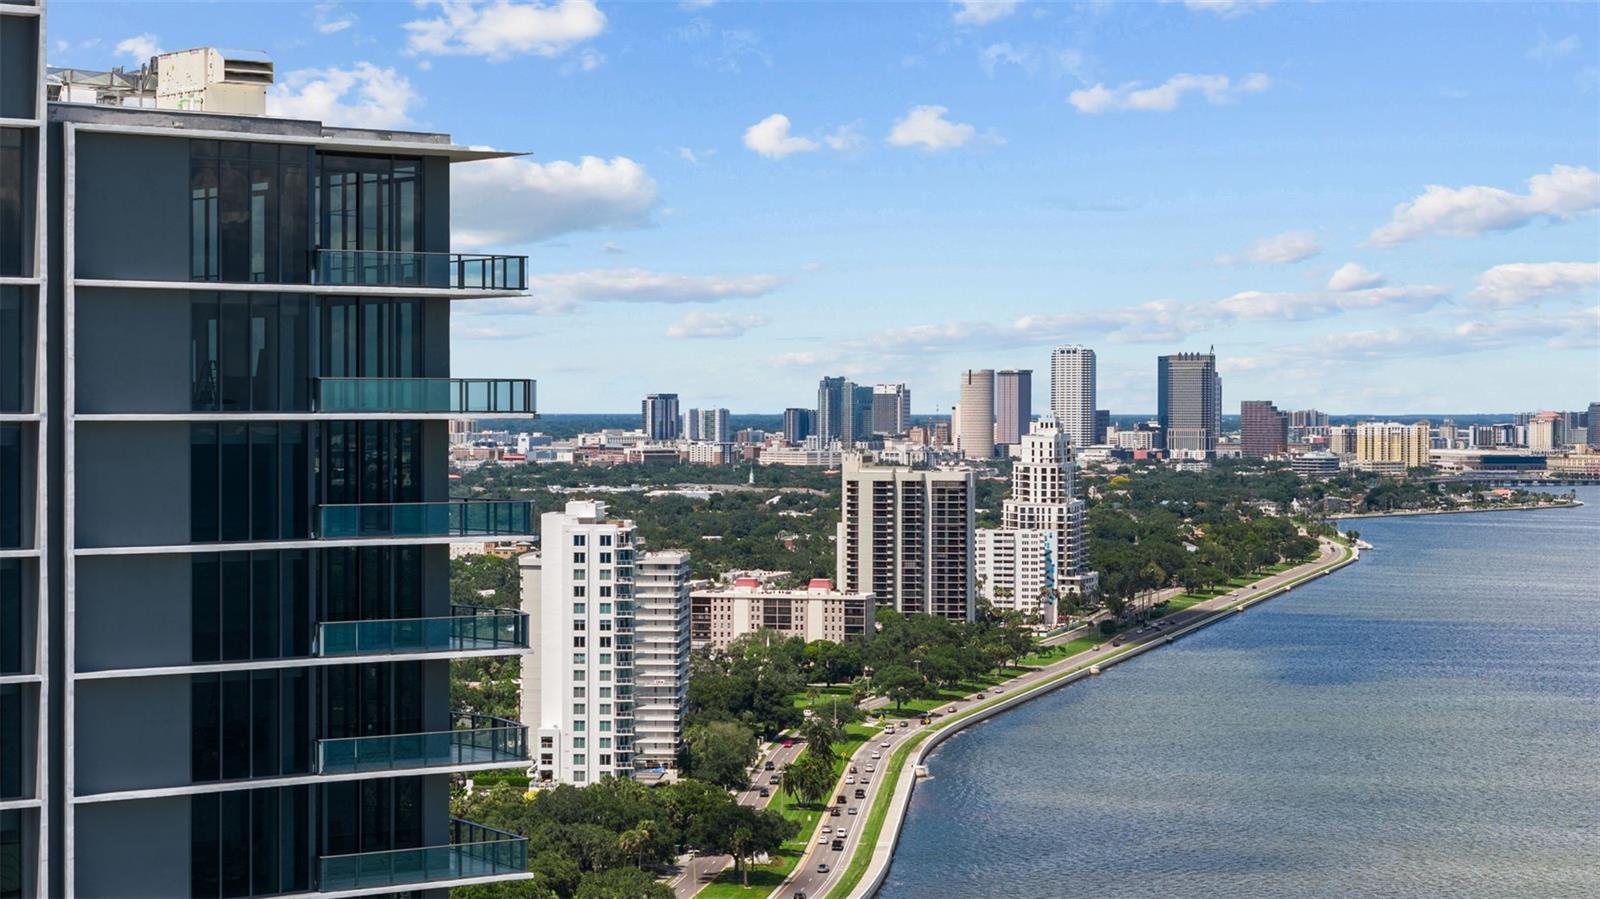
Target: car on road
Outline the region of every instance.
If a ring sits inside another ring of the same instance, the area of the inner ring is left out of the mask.
[[[830,809],[830,816],[836,817],[841,815],[840,808],[836,806]]]
[[[866,796],[866,791],[861,788],[857,788],[854,793],[856,799],[864,799]]]
[[[824,862],[825,863],[819,863],[817,869],[818,873],[827,874],[830,870],[830,865]]]
[[[807,899],[807,895],[805,891],[801,890],[802,891],[797,891],[792,895],[791,899]]]
[[[900,721],[900,728],[907,728],[910,726],[908,721]]]
[[[775,762],[771,760],[767,760],[764,765],[764,770],[769,771],[775,770]]]
[[[846,785],[852,785],[856,783],[856,775],[848,775],[845,780]]]
[[[830,837],[826,834],[820,834],[817,841],[821,845],[827,845],[830,841]]]
[[[957,711],[957,707],[954,705],[952,705],[947,708],[947,713],[953,713]]]
[[[826,824],[820,829],[824,834],[831,833],[833,829],[831,825]]]
[[[858,815],[858,807],[853,806],[848,809],[848,815]]]
[[[781,744],[784,748],[791,748],[794,744],[793,738],[785,738]]]
[[[770,796],[770,791],[768,787],[763,786],[759,790],[759,796],[765,798]]]
[[[877,760],[881,758],[881,752],[874,750],[871,754],[871,759]]]
[[[857,766],[851,765],[849,768],[849,773],[853,774],[857,773]],[[868,770],[871,770],[870,765]]]
[[[837,795],[836,803],[841,806],[846,804],[847,800],[846,795],[842,793]]]
[[[848,838],[848,829],[842,828],[837,832],[836,836],[841,839],[844,839]]]
[[[886,740],[880,742],[880,748],[890,748],[891,742]]]
[[[837,838],[832,841],[831,848],[835,851],[842,851],[844,848],[844,843],[843,839],[837,839]]]
[[[870,778],[866,776],[862,776],[859,781],[863,785],[870,783]]]
[[[870,773],[875,771],[875,766],[871,764],[867,764],[865,767],[865,771]]]
[[[1002,693],[1003,689],[999,686],[993,687],[993,692],[997,694]]]
[[[769,779],[770,784],[777,785],[781,783],[781,777],[777,774],[773,774]]]

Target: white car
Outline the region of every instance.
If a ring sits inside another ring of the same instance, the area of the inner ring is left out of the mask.
[[[843,839],[847,838],[849,834],[848,829],[842,827],[835,836],[838,838]]]
[[[892,742],[885,740],[880,743],[880,747],[885,749],[890,748]]]
[[[818,845],[824,845],[830,842],[830,837],[826,834],[820,834],[817,841]]]
[[[872,752],[870,757],[875,760],[881,759],[881,753],[876,750]]]
[[[845,783],[848,785],[852,785],[856,783],[856,778],[853,774],[846,777]]]
[[[865,765],[865,770],[867,773],[871,773],[875,772],[875,766],[871,764]]]

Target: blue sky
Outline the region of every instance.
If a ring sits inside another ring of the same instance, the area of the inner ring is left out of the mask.
[[[686,405],[722,405],[741,413],[812,404],[819,376],[909,382],[916,414],[947,411],[963,368],[1035,368],[1041,408],[1050,346],[1069,341],[1097,348],[1101,405],[1119,413],[1153,411],[1157,354],[1217,347],[1229,413],[1245,398],[1346,413],[1577,408],[1600,397],[1600,13],[1596,4],[1162,2],[1132,3],[596,3],[589,2],[107,3],[52,0],[51,63],[95,67],[132,63],[154,50],[206,45],[263,49],[277,65],[271,111],[341,123],[449,131],[461,142],[530,151],[524,159],[455,168],[455,248],[529,253],[537,287],[531,299],[457,304],[454,369],[461,376],[536,376],[546,412],[630,410],[645,392],[678,391]]]

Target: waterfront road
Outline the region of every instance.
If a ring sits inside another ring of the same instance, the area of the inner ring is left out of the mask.
[[[744,790],[737,794],[737,802],[763,809],[776,797],[780,788],[778,784],[771,782],[775,776],[781,776],[782,770],[797,758],[805,743],[797,739],[791,741],[792,745],[785,746],[782,739],[765,748],[755,764],[749,782]],[[730,855],[691,855],[679,860],[679,873],[669,882],[676,899],[688,899],[696,894],[733,863]],[[774,771],[764,770],[768,761],[773,763]],[[770,794],[764,797],[759,794],[763,786]]]
[[[839,817],[825,816],[810,838],[808,848],[788,880],[772,895],[778,899],[821,899],[837,884],[842,871],[857,850],[866,818],[879,789],[894,791],[896,784],[887,779],[887,763],[893,750],[923,727],[916,716],[895,717],[890,709],[881,709],[885,723],[894,722],[893,736],[882,733],[857,751],[850,763],[857,767],[858,784],[841,786],[848,798]],[[1103,644],[1062,659],[1009,680],[998,687],[940,706],[936,711],[946,716],[953,710],[959,712],[975,704],[1026,689],[1070,669],[1093,661],[1114,645],[1132,645],[1163,640],[1167,635],[1228,605],[1257,594],[1266,593],[1337,559],[1341,551],[1337,544],[1322,540],[1318,559],[1159,618],[1158,623],[1122,632],[1114,643]],[[841,825],[847,830],[842,851],[832,850],[832,839]],[[833,828],[826,843],[818,841],[825,827]],[[854,798],[857,787],[863,790],[865,798]],[[863,786],[859,780],[863,773],[870,781]],[[873,852],[872,846],[863,846],[859,850]],[[907,721],[910,727],[900,727],[900,721]],[[875,771],[865,771],[869,764]]]

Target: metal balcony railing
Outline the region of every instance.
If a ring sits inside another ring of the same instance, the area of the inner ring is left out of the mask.
[[[319,507],[317,537],[324,539],[358,538],[467,537],[493,537],[532,536],[534,532],[534,506],[530,501],[489,500],[485,501],[452,501],[425,503],[379,503],[324,505]]]
[[[317,774],[331,774],[525,761],[529,759],[527,728],[516,721],[471,713],[458,713],[454,729],[445,731],[319,740],[317,746]]]
[[[333,286],[406,287],[445,289],[522,291],[527,289],[527,256],[397,251],[320,249],[315,252],[314,283]]]
[[[327,413],[445,413],[481,415],[530,415],[536,412],[536,382],[528,379],[374,378],[317,378],[316,411]]]
[[[526,873],[527,869],[527,838],[483,825],[452,818],[451,823],[451,840],[448,845],[339,855],[321,856],[318,867],[318,888],[322,893],[407,884],[444,883],[462,879]]]
[[[320,656],[350,656],[529,648],[528,614],[517,611],[453,605],[451,617],[357,620],[319,623],[314,652]]]

